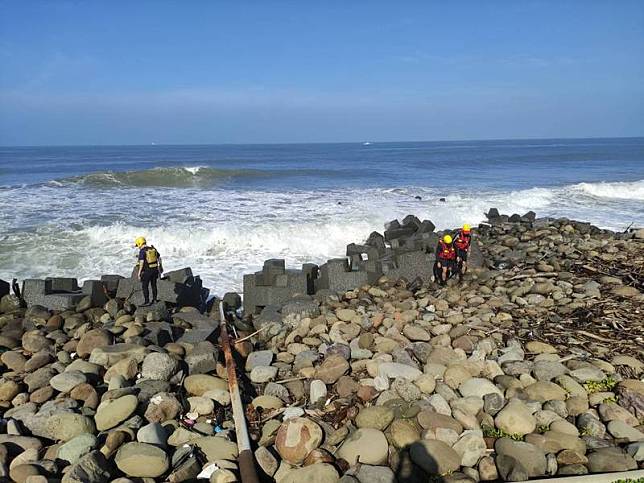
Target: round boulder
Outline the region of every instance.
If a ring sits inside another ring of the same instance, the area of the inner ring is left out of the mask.
[[[315,423],[305,418],[298,417],[287,420],[283,423],[278,430],[275,442],[276,448],[282,459],[291,464],[301,464],[311,451],[317,448],[321,443],[323,436],[322,429]]]

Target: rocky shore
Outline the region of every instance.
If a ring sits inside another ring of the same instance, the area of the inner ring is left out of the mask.
[[[522,481],[532,478],[636,470],[644,467],[644,237],[642,230],[617,234],[572,220],[493,216],[475,230],[475,243],[483,262],[468,272],[461,283],[451,280],[447,287],[384,276],[349,290],[295,295],[283,305],[235,318],[236,352],[248,422],[260,481],[343,483]],[[52,311],[38,305],[25,306],[14,294],[0,299],[0,478],[22,482],[239,481],[235,435],[223,357],[217,339],[217,311],[163,303],[144,308],[112,295],[97,307],[88,294],[73,309]]]

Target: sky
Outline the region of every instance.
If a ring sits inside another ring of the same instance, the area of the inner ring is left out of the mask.
[[[0,1],[0,145],[169,144],[326,142],[644,136],[644,0],[464,1],[252,1],[52,1]]]

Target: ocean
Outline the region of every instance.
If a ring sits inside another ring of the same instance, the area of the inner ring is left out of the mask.
[[[570,217],[615,230],[644,225],[644,138],[613,139],[472,141],[405,143],[366,143],[269,145],[180,145],[60,147],[0,147],[0,278],[7,280],[49,276],[73,276],[83,280],[108,273],[129,274],[135,261],[134,238],[143,234],[162,254],[166,270],[190,266],[215,294],[241,289],[243,274],[258,270],[266,258],[284,258],[290,267],[344,256],[346,243],[364,241],[371,231],[382,231],[385,222],[411,214],[433,221],[439,229],[485,221],[484,213],[492,206],[507,214],[535,211],[538,216]]]

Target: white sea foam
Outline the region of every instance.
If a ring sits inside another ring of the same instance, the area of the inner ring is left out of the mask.
[[[572,187],[572,188],[595,197],[604,198],[624,199],[635,200],[644,200],[644,180],[632,182],[610,182],[588,183],[580,183]]]
[[[305,262],[323,263],[329,258],[345,255],[346,243],[363,241],[373,230],[382,231],[385,222],[412,213],[424,219],[430,219],[441,229],[468,223],[475,225],[484,220],[484,213],[493,205],[504,213],[524,213],[532,209],[540,216],[564,216],[588,221],[603,227],[622,230],[631,222],[644,227],[644,203],[641,198],[627,199],[595,193],[632,194],[642,187],[644,180],[632,183],[594,183],[551,188],[541,187],[518,191],[458,191],[447,193],[430,188],[411,188],[276,192],[260,191],[209,190],[181,188],[121,190],[68,187],[39,187],[0,191],[0,205],[14,208],[0,210],[0,278],[5,279],[60,275],[92,278],[105,273],[129,274],[135,261],[132,245],[135,236],[144,235],[161,251],[168,270],[190,265],[216,293],[241,289],[242,275],[259,269],[266,258],[285,258],[287,266],[296,267]]]

